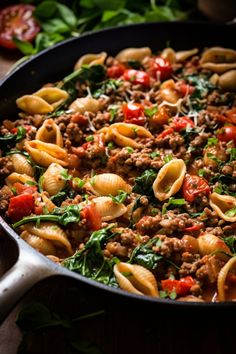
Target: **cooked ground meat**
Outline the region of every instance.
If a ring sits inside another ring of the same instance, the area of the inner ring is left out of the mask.
[[[0,157],[0,183],[1,185],[4,181],[4,177],[5,179],[12,171],[13,173],[13,165],[9,156],[5,157]]]

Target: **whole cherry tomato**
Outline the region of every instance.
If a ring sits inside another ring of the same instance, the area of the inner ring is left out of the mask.
[[[149,87],[150,83],[150,78],[148,74],[144,71],[132,69],[127,69],[129,70],[125,70],[124,75],[124,79],[127,81],[129,81],[135,84],[140,84],[144,86],[145,87]]]
[[[185,116],[181,117],[174,117],[172,122],[174,130],[178,132],[183,129],[187,127],[194,127],[194,123],[189,117]]]
[[[107,69],[107,76],[110,78],[115,78],[113,79],[121,77],[126,69],[124,65],[119,63],[117,63],[113,65]]]
[[[149,71],[151,76],[155,78],[157,78],[159,77],[161,81],[168,79],[172,74],[173,70],[171,65],[170,62],[165,59],[164,59],[161,57],[158,57],[150,59],[150,67]]]
[[[229,142],[229,141],[233,140],[235,145],[236,145],[236,126],[232,125],[225,125],[225,126],[218,130],[217,134],[217,138],[221,141]]]
[[[124,105],[123,106],[123,113],[125,118],[125,122],[128,123],[140,125],[144,125],[146,121],[146,117],[144,115],[144,108],[142,104],[130,102]]]
[[[191,202],[193,202],[196,197],[200,194],[202,193],[209,194],[210,190],[210,188],[207,182],[202,177],[195,175],[187,175],[184,180],[182,190],[183,188],[183,195],[186,201]]]
[[[35,8],[34,6],[25,4],[19,4],[3,8],[0,12],[0,45],[7,48],[12,49],[17,48],[13,40],[13,37],[16,37],[21,40],[26,41],[32,41],[40,30],[39,24],[37,23],[32,14]]]

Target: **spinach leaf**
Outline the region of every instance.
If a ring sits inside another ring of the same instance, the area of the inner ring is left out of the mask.
[[[224,238],[223,239],[223,240],[225,243],[230,249],[233,254],[235,254],[236,252],[236,236],[229,236]]]
[[[130,259],[130,263],[137,264],[141,265],[148,269],[153,270],[158,266],[158,262],[163,259],[163,256],[153,251],[152,248],[154,246],[160,246],[162,241],[158,238],[154,238],[150,240],[145,244],[142,244],[136,247],[133,251]]]
[[[168,207],[172,206],[176,207],[180,207],[186,204],[186,203],[185,199],[179,198],[181,199],[175,199],[174,197],[170,197],[167,203],[164,203],[162,209],[162,214],[166,214]]]
[[[12,225],[15,229],[22,225],[26,224],[27,223],[34,222],[49,221],[56,222],[64,226],[68,225],[67,224],[80,221],[80,212],[82,209],[81,205],[70,205],[68,206],[55,208],[51,214],[40,215],[24,217],[23,219],[17,222]]]
[[[205,97],[212,91],[217,87],[209,81],[209,77],[205,75],[187,75],[185,78],[187,81],[189,83],[195,87],[195,89],[193,93],[190,97],[191,100],[196,99],[200,99]]]
[[[133,188],[133,192],[136,193],[149,196],[153,196],[153,191],[152,186],[155,179],[156,179],[157,173],[155,170],[151,169],[144,171],[141,176],[137,177],[135,180],[135,184]]]
[[[118,89],[122,82],[114,79],[109,79],[102,83],[101,87],[97,89],[96,90],[93,94],[94,99],[95,98],[99,98],[102,95],[109,93],[110,94]]]
[[[88,241],[85,245],[83,249],[78,251],[76,254],[68,258],[63,261],[62,265],[68,269],[79,273],[82,275],[105,284],[110,285],[117,287],[117,283],[113,273],[113,267],[115,263],[119,262],[118,258],[107,259],[103,254],[103,248],[106,242],[110,239],[116,236],[119,233],[115,233],[111,230],[116,224],[112,224],[107,227],[103,229],[93,232]]]

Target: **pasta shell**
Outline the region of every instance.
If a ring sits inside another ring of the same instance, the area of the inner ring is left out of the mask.
[[[102,53],[94,54],[88,54],[84,55],[77,61],[75,65],[74,70],[78,70],[84,65],[90,65],[88,66],[97,65],[103,65],[107,56],[107,53],[105,52],[100,52]]]
[[[41,222],[39,226],[35,226],[34,224],[27,224],[21,227],[25,230],[30,234],[33,235],[37,236],[43,239],[49,240],[53,242],[55,246],[57,246],[65,248],[68,254],[70,255],[74,254],[70,243],[65,232],[57,225],[49,222]]]
[[[21,174],[25,174],[32,177],[34,176],[34,170],[30,163],[29,163],[27,159],[24,155],[20,154],[13,154],[12,153],[11,158],[15,172]]]
[[[181,97],[179,93],[176,89],[174,80],[170,79],[172,80],[167,80],[161,84],[160,91],[160,95],[163,100],[168,102],[172,104],[176,104],[180,97]]]
[[[131,264],[121,262],[114,266],[114,273],[120,288],[129,292],[141,295],[147,295],[155,297],[159,297],[158,289],[156,280],[153,274],[147,269],[139,265]]]
[[[87,97],[78,98],[74,101],[73,101],[69,107],[69,108],[73,113],[77,113],[77,112],[82,114],[88,111],[89,112],[96,113],[100,110],[101,106],[99,101],[91,97],[87,96]]]
[[[123,204],[114,202],[111,197],[102,196],[102,197],[95,198],[91,201],[94,203],[95,207],[99,214],[102,218],[102,221],[109,221],[119,217],[126,213],[127,209],[127,207]]]
[[[194,55],[196,55],[197,54],[199,50],[196,48],[190,50],[180,51],[176,52],[176,61],[178,62],[182,62],[186,60]]]
[[[175,63],[176,61],[176,52],[171,48],[165,48],[161,53],[161,57],[166,60],[170,62],[168,63]]]
[[[67,92],[64,90],[60,89],[56,87],[44,87],[42,88],[33,94],[33,95],[41,98],[53,107],[53,109],[54,109],[64,102],[69,96]]]
[[[210,70],[219,74],[221,74],[227,71],[232,69],[236,69],[236,51],[231,49],[219,47],[213,47],[211,48],[210,48],[204,52],[201,58],[200,63],[202,67]]]
[[[28,182],[35,182],[35,179],[32,177],[25,174],[19,174],[21,173],[12,172],[5,180],[7,186],[11,188],[13,185],[13,184],[18,182],[24,184]]]
[[[202,66],[202,68],[207,69],[219,74],[222,74],[230,70],[236,69],[236,63],[204,63],[200,66]]]
[[[46,114],[52,112],[54,108],[53,107],[53,106],[40,97],[33,95],[24,95],[16,100],[16,103],[18,107],[19,108],[25,112],[31,114]]]
[[[153,184],[153,189],[155,197],[159,200],[162,201],[167,199],[178,192],[182,185],[183,181],[186,171],[186,165],[182,159],[173,159],[164,165],[159,171],[155,180]]]
[[[62,135],[58,126],[54,121],[53,119],[46,119],[43,124],[39,129],[37,132],[35,139],[38,140],[48,143],[56,144],[57,145],[61,147],[63,147],[63,140]]]
[[[212,208],[217,214],[219,217],[226,221],[231,222],[235,222],[236,220],[236,198],[228,195],[221,195],[215,192],[210,195],[210,201],[209,203]]]
[[[23,231],[20,236],[21,236],[21,238],[25,240],[28,244],[41,253],[45,255],[56,255],[56,249],[52,242],[48,240],[42,238],[35,235],[33,235],[26,231]]]
[[[198,240],[198,242],[199,252],[201,256],[208,255],[214,253],[218,257],[224,259],[229,257],[225,254],[227,254],[231,255],[231,252],[227,245],[225,244],[223,240],[216,236],[212,234],[208,233],[204,233],[204,234],[199,236],[197,240]]]
[[[148,130],[143,127],[139,126],[135,124],[121,123],[114,123],[116,124],[112,124],[109,128],[103,128],[97,133],[101,133],[105,134],[105,140],[108,141],[112,140],[113,141],[119,146],[123,147],[127,146],[135,148],[137,148],[141,145],[133,139],[138,138],[153,138],[153,136]]]
[[[42,182],[42,186],[43,190],[47,191],[50,196],[52,196],[56,194],[62,190],[65,186],[66,185],[66,181],[62,176],[62,171],[64,170],[62,166],[56,163],[52,163],[48,168],[43,175]]]
[[[229,63],[236,62],[236,52],[235,50],[221,47],[212,47],[208,49],[207,49],[203,54],[200,61],[202,63],[210,62],[215,63]]]
[[[95,195],[100,196],[105,196],[109,195],[116,196],[121,190],[130,193],[132,189],[130,185],[125,182],[119,175],[111,173],[103,173],[105,174],[100,174],[96,175],[90,179],[90,181],[86,183],[84,187],[94,193]]]
[[[128,61],[129,60],[141,61],[146,57],[150,57],[152,53],[151,49],[148,47],[141,47],[139,48],[127,48],[121,51],[117,54],[115,58],[119,61],[124,63]]]
[[[66,151],[60,147],[54,144],[46,143],[39,140],[31,140],[33,141],[29,141],[25,142],[25,148],[35,162],[39,164],[40,166],[47,167],[52,163],[57,163],[62,166],[67,166],[68,164],[68,156]]]
[[[56,205],[47,197],[46,192],[42,192],[41,195],[42,200],[47,211],[50,213],[56,208]]]
[[[218,277],[217,282],[218,296],[218,300],[221,301],[225,301],[226,299],[225,293],[226,287],[225,285],[227,276],[230,270],[235,266],[236,260],[236,255],[229,260],[228,261],[220,271]]]
[[[223,74],[219,77],[219,79],[218,83],[221,87],[222,88],[228,91],[235,91],[236,89],[236,70],[231,70]]]

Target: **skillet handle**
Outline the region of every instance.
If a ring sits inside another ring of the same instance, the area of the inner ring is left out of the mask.
[[[28,245],[21,239],[18,237],[17,241],[19,248],[19,255],[17,261],[12,268],[7,271],[0,280],[0,324],[10,312],[13,307],[30,288],[39,281],[50,276],[60,274],[58,266],[40,254]],[[3,220],[2,226],[5,231],[10,235],[8,236],[15,238],[15,233]]]

